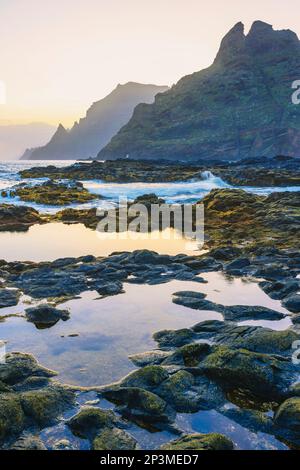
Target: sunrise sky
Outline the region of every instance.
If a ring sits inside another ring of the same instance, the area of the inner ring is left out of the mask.
[[[184,75],[194,72],[209,65],[215,57],[221,38],[237,21],[243,21],[247,32],[253,20],[259,19],[272,24],[275,29],[290,28],[300,35],[299,0],[253,0],[249,2],[237,0],[45,0],[0,0],[0,80],[5,81],[7,93],[7,104],[0,104],[0,122],[22,123],[40,121],[56,124],[61,121],[67,127],[84,114],[91,103],[105,96],[119,83],[130,81],[171,85]]]

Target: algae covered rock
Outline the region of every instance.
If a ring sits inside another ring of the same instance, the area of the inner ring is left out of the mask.
[[[94,436],[99,433],[99,431],[105,428],[112,428],[118,421],[118,420],[114,413],[110,410],[103,410],[98,408],[90,407],[83,407],[79,412],[79,413],[72,417],[67,423],[73,433],[78,436],[84,438],[90,438]]]
[[[224,395],[220,387],[215,383],[197,372],[195,376],[191,373],[192,369],[188,370],[180,370],[174,373],[155,390],[155,392],[174,408],[177,412],[188,413],[196,412],[201,409],[210,409],[217,408],[223,404],[225,400]]]
[[[168,374],[166,370],[160,366],[153,365],[149,366],[146,366],[131,373],[120,382],[121,387],[137,387],[147,389],[152,389],[158,386],[165,380],[168,378]]]
[[[156,393],[170,404],[179,412],[185,412],[196,411],[198,408],[197,403],[197,399],[196,394],[191,393],[191,389],[194,383],[194,379],[193,375],[186,371],[182,370],[171,375],[169,379],[163,382],[163,384],[157,389]]]
[[[18,439],[15,442],[10,448],[10,450],[22,450],[20,451],[27,450],[31,451],[36,450],[47,450],[47,448],[39,437],[34,435],[28,434],[29,435],[22,436]]]
[[[117,428],[109,429],[111,428],[105,428],[100,434],[95,437],[92,444],[92,448],[95,450],[135,450],[137,447],[137,441],[125,431]]]
[[[292,397],[283,402],[277,410],[274,419],[275,431],[275,435],[282,440],[293,449],[300,449],[300,397]]]
[[[154,333],[153,338],[156,342],[157,341],[160,347],[177,347],[182,346],[191,342],[194,337],[194,333],[189,329],[185,328],[178,330],[164,330]]]
[[[294,397],[290,398],[283,402],[276,412],[274,419],[274,423],[278,426],[289,429],[290,430],[299,433],[299,443],[300,441],[300,397]]]
[[[223,344],[233,348],[243,348],[255,352],[271,354],[278,354],[287,356],[291,355],[293,342],[299,339],[300,337],[297,333],[289,329],[278,331],[268,328],[239,325],[224,324],[223,329],[216,333],[214,337],[214,341],[219,344]]]
[[[21,200],[26,201],[49,205],[65,205],[77,202],[78,203],[84,203],[100,197],[94,194],[89,193],[83,186],[81,182],[73,181],[66,183],[58,182],[49,180],[43,183],[32,186],[33,185],[27,185],[22,183],[12,188],[11,193],[12,196],[18,196]]]
[[[216,433],[204,434],[191,434],[185,435],[160,447],[161,450],[170,450],[172,451],[179,450],[234,450],[234,445],[232,441],[224,435]]]
[[[9,385],[14,385],[22,381],[31,376],[46,377],[51,377],[56,375],[56,373],[40,365],[32,355],[17,352],[6,354],[5,363],[0,364],[0,380]]]
[[[74,399],[75,397],[74,392],[58,384],[52,384],[46,387],[36,390],[31,390],[21,393],[20,396],[22,407],[26,416],[31,419],[40,426],[44,426],[52,423],[61,413],[74,404]]]
[[[25,425],[25,416],[21,404],[20,400],[17,394],[11,393],[0,393],[0,442],[7,438],[20,433],[23,429]]]
[[[136,387],[122,387],[110,390],[106,390],[103,392],[103,396],[119,406],[119,410],[126,415],[150,422],[169,422],[173,420],[175,416],[175,412],[167,404],[164,400],[157,395],[149,391]]]
[[[193,343],[185,345],[178,349],[172,354],[165,358],[162,363],[164,365],[168,365],[172,364],[183,365],[187,367],[196,367],[202,359],[208,355],[211,349],[210,345],[204,342],[200,343]]]
[[[275,356],[252,352],[245,349],[231,349],[225,346],[219,346],[209,355],[202,361],[199,367],[207,376],[219,382],[224,386],[231,388],[239,388],[251,391],[255,395],[266,399],[270,401],[282,400],[287,395],[289,387],[295,377],[295,371],[287,360],[279,356]]]

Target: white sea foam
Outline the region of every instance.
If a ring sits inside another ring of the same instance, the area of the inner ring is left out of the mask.
[[[90,191],[91,193],[104,196],[107,200],[96,200],[83,204],[73,204],[67,207],[79,208],[82,209],[93,207],[100,207],[106,209],[108,201],[117,203],[120,197],[125,197],[129,200],[133,200],[137,197],[149,193],[154,193],[159,197],[163,198],[168,203],[194,203],[200,200],[213,189],[222,188],[230,188],[234,187],[226,183],[220,178],[214,175],[209,171],[203,171],[201,175],[203,180],[193,180],[181,182],[151,183],[137,182],[139,183],[107,183],[99,180],[87,181],[83,181],[84,187]],[[21,205],[29,205],[37,209],[42,212],[54,213],[63,208],[60,206],[45,206],[41,204],[27,203],[21,201],[17,198],[2,198],[1,191],[21,182],[25,182],[28,184],[33,184],[44,181],[44,179],[30,179],[22,180],[18,174],[20,170],[29,168],[33,166],[43,166],[54,165],[60,167],[71,165],[74,161],[28,161],[0,162],[0,203],[11,203]],[[241,187],[241,189],[257,194],[266,195],[273,192],[292,191],[299,191],[299,186],[294,187]]]

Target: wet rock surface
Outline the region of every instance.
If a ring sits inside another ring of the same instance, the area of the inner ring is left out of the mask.
[[[74,393],[66,387],[50,379],[55,375],[55,373],[43,367],[29,354],[17,353],[10,353],[6,355],[4,363],[0,364],[0,382],[5,385],[5,389],[0,390],[0,443],[6,446],[15,440],[24,431],[28,429],[34,429],[38,432],[41,428],[53,424],[58,417],[67,409],[73,405],[75,397]],[[33,438],[23,438],[11,445],[21,448],[37,448],[41,447],[40,442],[36,442]]]
[[[38,329],[48,328],[56,324],[60,320],[65,321],[69,319],[70,313],[66,310],[62,310],[55,308],[48,304],[42,304],[36,307],[26,308],[25,313],[27,320],[35,324]]]
[[[49,181],[34,185],[28,185],[21,183],[11,188],[7,193],[12,197],[19,197],[22,201],[50,205],[66,205],[77,202],[78,203],[84,203],[100,197],[101,196],[93,195],[86,190],[80,182],[76,181],[72,181],[65,183],[62,182],[49,180]]]
[[[18,304],[19,299],[20,295],[20,292],[16,290],[7,289],[3,288],[0,288],[0,308],[13,306]]]
[[[35,224],[39,224],[43,223],[43,219],[37,210],[30,207],[22,206],[18,206],[11,204],[0,204],[0,231],[27,231],[30,226]]]
[[[162,446],[161,449],[173,451],[178,450],[209,450],[213,451],[228,450],[233,450],[234,446],[233,442],[225,436],[220,434],[214,433],[209,434],[194,434],[183,436],[180,438]]]
[[[190,290],[175,292],[173,302],[187,308],[198,309],[201,321],[201,310],[221,313],[224,319],[200,322],[190,328],[158,331],[153,335],[158,346],[155,350],[132,355],[131,360],[139,368],[118,382],[101,388],[97,391],[99,398],[108,400],[114,407],[113,411],[82,406],[68,422],[68,427],[75,437],[88,440],[90,448],[102,450],[121,450],[138,448],[137,442],[130,432],[130,424],[152,432],[166,430],[177,438],[164,447],[170,449],[231,448],[231,441],[223,436],[209,435],[185,436],[176,421],[177,415],[213,410],[253,432],[262,432],[273,436],[292,449],[299,445],[299,432],[297,423],[299,391],[295,385],[300,371],[291,359],[294,344],[300,337],[297,329],[300,259],[297,247],[297,197],[290,195],[266,198],[237,191],[226,190],[210,194],[204,202],[207,212],[210,252],[201,256],[166,256],[145,249],[129,253],[115,253],[108,257],[85,256],[77,258],[63,258],[50,262],[12,262],[0,261],[1,288],[0,297],[4,307],[17,305],[21,293],[38,300],[72,298],[88,290],[96,290],[101,297],[123,294],[125,283],[156,285],[174,280],[191,280],[198,283],[205,282],[200,273],[219,270],[227,276],[256,277],[265,293],[282,304],[291,314],[292,327],[281,332],[259,326],[241,325],[237,322],[258,320],[279,321],[285,318],[286,314],[262,306],[224,305],[209,301],[203,293]],[[41,429],[50,426],[74,405],[74,390],[53,381],[54,372],[42,367],[30,355],[14,353],[7,355],[6,364],[0,364],[0,437],[2,447],[37,448],[44,445],[35,439]],[[42,328],[68,318],[69,312],[57,309],[50,305],[41,304],[26,310],[27,319]],[[287,223],[278,223],[280,211]],[[230,229],[234,245],[229,242]],[[238,242],[244,240],[247,232],[247,244]]]
[[[281,313],[265,307],[257,306],[245,306],[243,305],[227,306],[220,305],[205,299],[205,295],[200,293],[187,291],[188,292],[180,292],[174,293],[173,302],[176,304],[199,310],[205,310],[218,312],[222,314],[225,320],[230,321],[243,321],[248,319],[259,320],[281,320],[285,315]]]
[[[61,168],[50,165],[46,167],[34,167],[20,172],[21,178],[40,178],[85,180],[98,179],[109,182],[159,182],[186,181],[192,179],[203,179],[202,172],[209,171],[221,177],[229,184],[247,186],[296,186],[300,184],[299,172],[296,159],[281,158],[242,160],[238,162],[215,162],[211,164],[201,162],[186,164],[180,162],[176,163],[170,161],[140,160],[121,159],[112,161],[108,160],[104,162],[96,161],[89,163],[79,162],[69,166]]]

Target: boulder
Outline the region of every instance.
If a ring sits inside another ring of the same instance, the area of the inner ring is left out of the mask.
[[[173,421],[175,417],[175,413],[172,409],[162,398],[151,392],[137,387],[120,387],[120,388],[102,391],[104,397],[111,401],[119,406],[119,409],[122,414],[147,422],[165,422],[165,423]]]
[[[123,430],[116,428],[111,429],[106,427],[100,434],[95,437],[92,444],[92,448],[95,450],[113,450],[117,451],[128,450],[136,450],[137,446],[137,441],[129,434]]]
[[[29,434],[21,437],[15,441],[15,442],[10,448],[10,450],[27,450],[31,451],[36,450],[40,451],[41,450],[47,450],[46,446],[44,444],[41,439],[37,436]]]
[[[59,415],[68,408],[74,405],[74,400],[75,396],[74,392],[57,383],[54,383],[46,387],[36,390],[29,390],[20,394],[21,405],[26,416],[32,420],[38,425],[42,427],[52,424]]]
[[[13,306],[17,305],[20,297],[20,293],[19,291],[14,289],[0,288],[0,308]]]
[[[135,387],[142,388],[148,390],[153,389],[158,386],[164,381],[168,378],[169,374],[163,367],[156,365],[149,365],[137,370],[132,372],[128,376],[121,380],[120,385],[123,387]]]
[[[19,397],[13,393],[0,393],[0,442],[4,441],[4,440],[20,433],[23,429],[25,425],[25,416],[21,404]]]
[[[204,434],[197,433],[185,435],[175,440],[169,442],[160,447],[161,450],[173,451],[190,450],[214,450],[212,451],[221,450],[233,450],[234,446],[233,442],[228,438],[222,434],[214,433]]]
[[[232,349],[226,346],[219,346],[200,363],[199,368],[210,378],[217,381],[224,387],[228,389],[239,389],[247,390],[259,398],[269,401],[281,401],[287,396],[289,388],[296,376],[296,372],[289,361],[279,356],[270,355],[252,352],[245,349]]]
[[[44,377],[51,377],[57,374],[56,373],[40,365],[32,355],[28,354],[15,352],[6,354],[5,363],[0,364],[0,380],[9,385],[14,385],[22,381],[31,376]]]
[[[37,306],[25,309],[25,314],[28,321],[34,323],[38,329],[48,328],[56,324],[60,320],[65,321],[69,319],[70,315],[69,310],[61,310],[54,307],[48,304],[41,304]]]
[[[84,407],[74,416],[67,422],[67,424],[73,433],[73,434],[82,438],[92,438],[96,436],[101,430],[105,429],[109,429],[111,430],[118,421],[118,420],[114,413],[110,410],[103,410],[98,408],[90,407]]]
[[[285,308],[290,311],[294,313],[300,313],[300,294],[293,294],[295,295],[291,295],[285,298],[282,303]]]
[[[275,435],[289,445],[293,449],[300,449],[300,397],[294,397],[288,399],[282,403],[276,412],[274,417]]]

